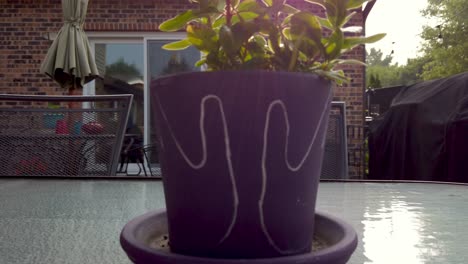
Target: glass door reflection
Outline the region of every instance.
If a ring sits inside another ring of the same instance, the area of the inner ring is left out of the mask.
[[[184,72],[197,71],[201,69],[193,65],[200,59],[200,52],[194,48],[190,47],[184,50],[176,51],[169,51],[162,49],[162,46],[175,40],[149,39],[151,40],[147,40],[147,79],[146,81],[148,88],[152,81],[162,76]],[[148,153],[148,162],[153,171],[155,168],[159,169],[157,138],[158,136],[154,122],[150,115],[152,107],[153,106],[149,105],[147,117],[147,122],[149,125],[147,141],[152,148],[150,153]],[[148,98],[147,102],[151,104],[150,95],[151,90],[149,89],[147,94]]]
[[[136,153],[134,150],[143,146],[143,138],[145,131],[144,102],[144,56],[143,43],[119,43],[109,42],[107,43],[95,43],[95,54],[97,67],[102,78],[96,80],[94,94],[98,95],[117,94],[134,94],[133,102],[126,130],[126,134],[121,153],[121,161],[118,168],[118,172],[130,175],[142,173],[143,157],[140,153]]]

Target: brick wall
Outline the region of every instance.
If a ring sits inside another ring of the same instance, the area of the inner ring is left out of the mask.
[[[46,37],[48,33],[58,32],[62,24],[61,0],[0,0],[0,93],[41,94],[63,94],[64,92],[58,85],[39,72],[40,65],[51,43]],[[90,0],[85,27],[85,31],[127,31],[152,32],[157,31],[158,23],[167,19],[189,6],[188,0]],[[342,67],[351,78],[352,82],[342,87],[335,88],[333,100],[346,101],[348,125],[363,126],[364,81],[364,67],[354,65]],[[310,4],[297,0],[289,0],[292,4],[299,8],[308,8],[323,15],[323,10]],[[362,148],[362,135],[355,138],[348,138],[350,151]],[[359,47],[346,54],[346,57],[362,60],[364,55],[364,47]],[[350,23],[354,25],[362,26],[362,12],[359,12]],[[355,168],[351,167],[350,172],[352,177],[358,177],[359,165]]]

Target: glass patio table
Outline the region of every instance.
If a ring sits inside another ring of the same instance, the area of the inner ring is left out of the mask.
[[[130,263],[119,244],[119,235],[124,225],[132,218],[148,211],[165,208],[162,182],[157,180],[95,179],[68,179],[0,178],[0,264],[79,263],[99,263],[126,264]],[[352,225],[358,233],[359,245],[349,262],[353,264],[370,263],[468,263],[468,185],[422,183],[330,182],[322,182],[319,187],[318,210],[340,217]]]

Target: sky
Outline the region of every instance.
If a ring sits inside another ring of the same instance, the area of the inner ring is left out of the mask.
[[[367,44],[366,49],[374,48],[382,50],[384,56],[390,54],[394,49],[393,62],[402,65],[406,64],[408,58],[413,58],[417,57],[418,51],[421,45],[421,39],[419,35],[422,31],[423,25],[437,26],[437,22],[433,20],[429,20],[423,17],[420,11],[424,9],[427,4],[427,0],[377,0],[367,19],[366,26],[366,35],[368,36],[379,33],[387,33],[386,37],[377,43],[373,44]]]

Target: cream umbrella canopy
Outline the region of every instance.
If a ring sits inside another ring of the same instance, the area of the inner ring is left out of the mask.
[[[53,42],[41,66],[40,71],[46,74],[59,83],[61,87],[69,89],[69,93],[73,95],[75,88],[82,88],[84,84],[98,77],[99,73],[86,35],[83,29],[83,25],[85,20],[88,4],[88,0],[62,0],[62,5],[64,20],[64,24],[58,33],[57,37]]]

